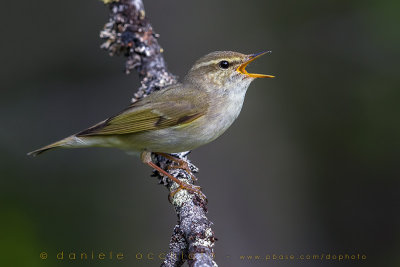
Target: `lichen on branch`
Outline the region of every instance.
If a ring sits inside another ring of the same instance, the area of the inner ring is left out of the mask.
[[[160,36],[154,32],[152,27],[146,16],[142,1],[134,0],[123,0],[119,1],[113,1],[109,2],[110,15],[109,22],[105,24],[104,28],[99,35],[104,41],[101,47],[109,52],[110,56],[117,55],[121,55],[127,58],[125,65],[125,71],[128,75],[132,70],[136,70],[141,80],[141,86],[132,99],[134,101],[164,87],[177,83],[177,77],[168,71],[164,58],[162,55],[163,50],[156,39]]]
[[[132,103],[156,90],[161,90],[170,85],[177,83],[177,77],[168,71],[164,58],[162,54],[163,50],[158,42],[159,35],[154,32],[146,14],[141,0],[101,0],[108,5],[110,11],[109,20],[99,35],[104,41],[100,48],[106,49],[111,56],[118,55],[126,57],[125,71],[128,75],[133,69],[138,73],[141,81],[141,86],[132,99]],[[189,266],[217,266],[214,260],[214,247],[216,238],[211,228],[212,223],[206,216],[207,210],[206,201],[195,194],[186,190],[179,190],[170,200],[176,212],[178,219],[178,223],[174,228],[169,245],[170,250],[161,266],[168,267],[178,267],[188,260]],[[159,155],[153,154],[152,158],[154,163],[175,177],[186,183],[194,184],[191,175],[184,170],[180,169],[168,168],[173,163]],[[157,172],[153,172],[159,179],[160,183],[165,185],[171,193],[177,188],[177,184],[162,176]],[[191,172],[199,171],[187,158],[189,152],[181,152],[173,155],[187,162]]]

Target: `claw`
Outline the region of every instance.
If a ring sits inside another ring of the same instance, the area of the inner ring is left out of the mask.
[[[186,165],[170,165],[166,168],[169,170],[182,169],[186,171],[191,177],[193,181],[197,181],[198,180],[191,171],[187,163],[185,161],[184,163]]]
[[[173,162],[177,164],[175,165],[170,165],[166,168],[171,169],[181,169],[186,171],[191,177],[193,181],[197,181],[198,180],[192,172],[187,162],[183,160],[164,153],[156,153],[172,161]]]
[[[178,184],[179,186],[178,188],[170,193],[168,199],[169,197],[170,203],[176,193],[183,189],[196,194],[199,198],[205,202],[207,202],[207,198],[201,191],[201,187],[186,183],[173,176],[166,171],[161,168],[151,161],[151,152],[144,151],[141,155],[142,161],[160,173],[168,177],[172,181]],[[170,161],[178,162],[179,166],[172,166],[168,168],[177,168],[186,170],[191,176],[193,181],[197,180],[191,172],[187,162],[180,159],[177,159],[167,154],[162,153],[158,153],[166,158],[172,160]]]
[[[207,199],[205,195],[201,192],[201,187],[199,186],[189,184],[185,183],[181,183],[178,188],[171,192],[169,196],[170,201],[172,200],[176,193],[177,193],[181,190],[186,190],[193,193],[198,195],[203,201],[206,201]]]

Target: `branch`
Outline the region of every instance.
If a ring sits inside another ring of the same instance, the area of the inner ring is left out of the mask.
[[[122,55],[126,57],[125,71],[128,75],[132,69],[137,71],[141,80],[141,86],[132,98],[132,102],[164,88],[177,82],[177,77],[168,71],[162,54],[163,50],[156,39],[160,36],[154,32],[151,25],[146,17],[142,0],[102,0],[109,6],[110,12],[109,22],[104,27],[99,36],[106,41],[100,46],[112,55]],[[182,266],[187,259],[189,266],[218,266],[213,260],[214,254],[213,248],[216,239],[211,228],[211,223],[206,216],[207,210],[205,201],[187,190],[180,190],[169,200],[175,209],[178,219],[178,223],[174,228],[169,245],[169,252],[161,266],[170,267]],[[190,174],[181,169],[168,169],[172,162],[160,156],[153,154],[153,162],[177,178],[187,183],[194,184]],[[158,177],[161,184],[165,185],[172,193],[179,186],[165,177],[154,171],[153,175]],[[188,162],[189,167],[193,173],[199,171],[187,158],[188,152],[183,152],[173,155]]]

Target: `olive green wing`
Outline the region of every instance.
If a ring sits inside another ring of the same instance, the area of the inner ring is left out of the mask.
[[[123,112],[88,129],[77,134],[77,136],[117,135],[137,133],[139,132],[156,130],[171,127],[187,124],[203,116],[205,112],[205,108],[198,105],[192,101],[187,101],[177,100],[179,101],[161,102],[156,103],[149,101],[140,102],[134,104]]]

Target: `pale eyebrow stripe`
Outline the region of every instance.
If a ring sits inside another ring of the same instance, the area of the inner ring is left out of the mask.
[[[200,68],[205,66],[212,65],[216,64],[223,60],[226,60],[231,63],[237,63],[241,62],[241,58],[237,57],[237,58],[226,59],[222,58],[210,61],[203,62],[195,65],[193,66],[192,70]]]

